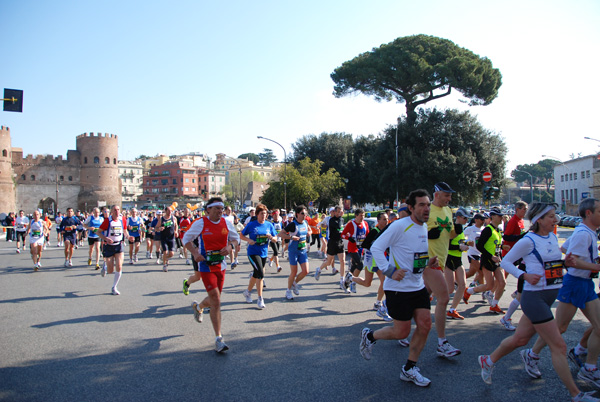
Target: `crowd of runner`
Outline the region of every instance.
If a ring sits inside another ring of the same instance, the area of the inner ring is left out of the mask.
[[[42,253],[50,243],[52,227],[56,229],[56,245],[64,248],[65,267],[71,267],[74,249],[88,245],[88,265],[100,271],[101,276],[113,275],[112,295],[119,295],[118,286],[127,258],[130,265],[139,264],[140,247],[145,246],[146,256],[168,272],[169,261],[177,255],[193,268],[193,274],[183,281],[183,292],[187,297],[193,284],[201,280],[207,293],[205,300],[192,302],[194,318],[200,323],[208,310],[215,335],[215,351],[222,352],[229,350],[221,332],[221,297],[227,268],[234,269],[239,265],[238,254],[243,241],[247,246],[247,257],[252,268],[247,287],[239,296],[247,303],[254,303],[253,293],[256,288],[256,306],[263,310],[267,304],[263,295],[267,266],[281,272],[280,262],[287,254],[290,270],[284,295],[288,301],[300,296],[302,281],[319,280],[326,270],[339,277],[339,289],[346,294],[357,293],[357,286],[370,287],[376,274],[380,281],[373,306],[376,315],[391,325],[374,330],[365,327],[361,332],[359,350],[364,359],[371,360],[373,347],[378,340],[394,340],[409,350],[407,361],[400,369],[401,380],[425,387],[432,382],[420,373],[417,363],[432,326],[431,305],[435,298],[434,316],[438,340],[436,354],[444,358],[452,358],[462,354],[446,338],[446,319],[465,319],[458,310],[461,302],[468,304],[471,296],[478,293],[489,303],[489,312],[500,316],[499,327],[512,332],[491,354],[479,356],[482,380],[491,385],[494,366],[504,356],[524,345],[537,333],[538,338],[533,348],[520,351],[526,373],[533,378],[540,378],[539,354],[544,346],[549,346],[555,371],[575,401],[598,401],[589,393],[581,392],[570,373],[568,360],[578,367],[578,378],[600,389],[600,371],[597,366],[600,349],[600,302],[592,284],[600,269],[596,231],[600,228],[600,201],[589,198],[581,202],[578,214],[584,219],[561,248],[555,233],[557,204],[516,202],[514,215],[509,218],[497,208],[471,215],[461,207],[453,214],[449,206],[454,190],[445,182],[435,184],[433,197],[425,190],[414,190],[396,211],[377,212],[375,225],[368,226],[363,209],[355,209],[353,219],[344,223],[342,207],[329,208],[329,215],[314,213],[312,218],[304,205],[298,205],[290,214],[259,204],[242,223],[220,197],[210,198],[203,210],[178,209],[176,203],[161,211],[123,211],[117,206],[81,213],[69,208],[64,216],[59,213],[54,222],[36,210],[29,219],[22,210],[13,220],[17,254],[29,248],[35,271],[42,269]],[[568,351],[561,334],[566,331],[578,308],[591,323],[579,344]],[[505,312],[500,306],[508,274],[517,278],[518,286]],[[308,253],[313,245],[321,262],[311,274]],[[523,313],[518,324],[512,322],[512,315],[520,306]],[[463,252],[467,255],[468,268],[463,267]],[[555,320],[551,307],[558,300]],[[530,222],[529,230],[525,230],[524,218]]]

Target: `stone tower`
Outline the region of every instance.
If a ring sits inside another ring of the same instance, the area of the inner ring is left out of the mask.
[[[12,165],[12,152],[10,130],[8,127],[0,126],[0,213],[15,212],[16,206],[16,193]]]
[[[100,204],[104,203],[108,206],[121,204],[121,197],[120,184],[118,170],[118,142],[117,135],[110,134],[92,133],[86,133],[76,137],[76,148],[80,155],[81,166],[80,175],[80,183],[81,187],[78,198],[78,208],[82,210],[88,210]]]

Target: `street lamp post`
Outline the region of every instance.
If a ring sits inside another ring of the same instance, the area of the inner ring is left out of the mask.
[[[279,143],[271,139],[261,136],[257,136],[258,139],[262,139],[270,141],[280,146],[284,152],[284,208],[287,212],[287,175],[286,171],[287,163],[287,156],[285,148]]]
[[[395,141],[395,170],[396,178],[395,176],[396,191],[396,195],[395,202],[396,200],[396,205],[399,206],[399,202],[398,181],[398,131],[401,120],[401,116],[397,118],[397,123]]]
[[[528,174],[530,177],[530,198],[532,203],[533,201],[533,176],[528,172],[516,169],[513,170],[515,171]]]

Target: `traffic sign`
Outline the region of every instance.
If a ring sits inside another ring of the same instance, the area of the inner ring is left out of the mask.
[[[486,182],[490,182],[492,178],[492,176],[491,172],[485,172],[483,175],[483,180]]]

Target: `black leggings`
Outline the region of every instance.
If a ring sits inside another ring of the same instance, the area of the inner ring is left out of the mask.
[[[315,242],[317,243],[319,251],[321,247],[321,238],[320,233],[317,234],[313,234],[311,235],[312,239],[310,244],[311,246],[315,244]]]
[[[264,278],[264,267],[266,263],[266,257],[261,257],[258,255],[248,255],[249,261],[253,268],[253,273],[252,277],[253,277],[260,280]]]

